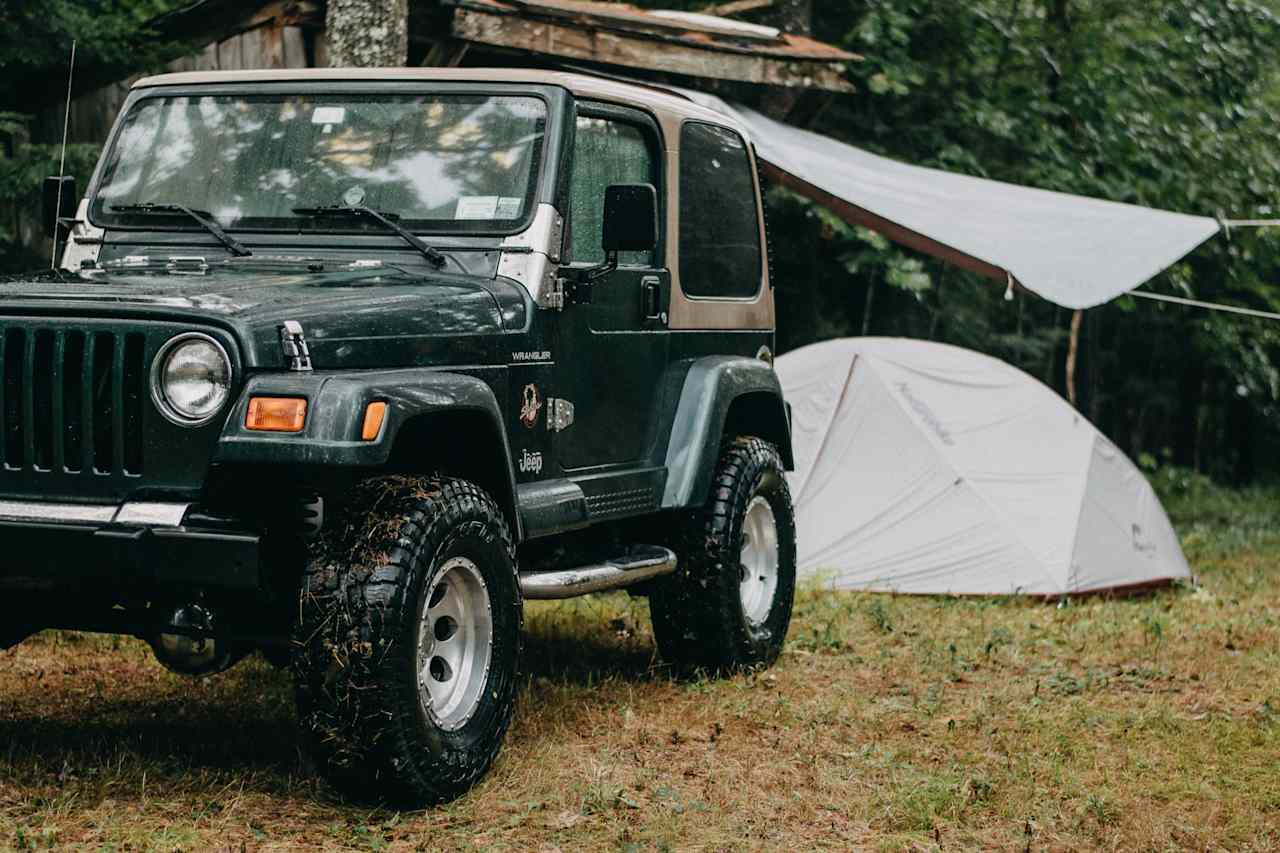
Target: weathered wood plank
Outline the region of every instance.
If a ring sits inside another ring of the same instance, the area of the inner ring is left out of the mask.
[[[285,68],[283,36],[282,28],[273,23],[255,30],[259,35],[260,43],[259,47],[260,63],[257,67],[268,68]]]
[[[281,30],[281,40],[283,52],[283,67],[290,68],[304,68],[308,65],[307,61],[305,40],[303,29],[298,26],[283,26]]]
[[[853,86],[844,77],[842,64],[811,60],[785,60],[758,54],[715,51],[664,41],[631,37],[616,32],[567,26],[458,9],[453,20],[453,35],[463,40],[524,51],[682,75],[780,86],[814,88],[840,92],[853,91]]]
[[[240,70],[245,68],[242,50],[241,36],[236,35],[222,41],[217,44],[218,56],[218,68],[224,70]]]
[[[328,56],[328,40],[325,31],[321,30],[315,33],[314,48],[314,67],[321,68],[329,67]]]
[[[460,65],[470,46],[468,42],[451,39],[441,39],[433,43],[422,63],[423,67],[456,67]]]
[[[216,70],[219,68],[218,61],[218,47],[216,43],[210,43],[198,54],[196,64],[196,70]]]
[[[172,72],[181,72],[192,71],[196,69],[196,55],[192,54],[176,58],[165,65],[166,70]]]
[[[702,14],[725,16],[767,8],[774,5],[775,0],[732,0],[732,2],[719,3],[699,10]]]
[[[263,28],[260,27],[243,32],[239,36],[242,61],[241,69],[255,69],[272,67],[268,64],[269,59],[267,55]]]

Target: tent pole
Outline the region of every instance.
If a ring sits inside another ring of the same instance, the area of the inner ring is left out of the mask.
[[[1078,403],[1076,383],[1076,372],[1078,356],[1080,332],[1083,318],[1083,309],[1074,309],[1071,322],[1069,344],[1066,363],[1066,382],[1069,400],[1072,406],[1078,408]]]

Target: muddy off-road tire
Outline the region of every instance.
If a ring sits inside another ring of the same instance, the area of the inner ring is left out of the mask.
[[[680,568],[656,584],[649,596],[653,626],[660,656],[682,674],[698,671],[721,674],[771,665],[781,652],[791,617],[796,579],[795,523],[792,502],[780,457],[774,446],[758,438],[740,437],[725,443],[705,506],[682,519],[675,544]]]
[[[294,639],[294,670],[301,730],[318,768],[341,793],[353,799],[415,809],[447,801],[464,793],[488,770],[498,752],[514,711],[520,650],[522,609],[510,533],[498,505],[474,484],[455,479],[384,477],[360,483],[352,500],[318,540],[304,578]]]

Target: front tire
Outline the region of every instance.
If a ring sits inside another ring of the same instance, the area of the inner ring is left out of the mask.
[[[676,572],[656,584],[650,597],[652,622],[660,655],[680,672],[701,670],[718,674],[771,665],[780,654],[791,619],[796,577],[795,524],[792,502],[780,456],[774,446],[758,438],[740,437],[726,443],[713,477],[711,493],[705,506],[682,521],[677,549],[680,565]]]
[[[323,773],[341,792],[353,798],[415,808],[448,801],[464,793],[487,772],[499,750],[513,714],[520,652],[522,609],[511,538],[500,509],[482,490],[463,480],[386,477],[363,482],[337,521],[320,539],[305,575],[294,643],[294,662],[300,723],[310,751]]]

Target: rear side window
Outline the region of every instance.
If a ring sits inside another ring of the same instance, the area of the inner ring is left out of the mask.
[[[688,296],[747,298],[757,295],[761,282],[761,251],[754,184],[745,142],[736,132],[704,123],[685,123],[681,133],[680,205],[680,284]]]

